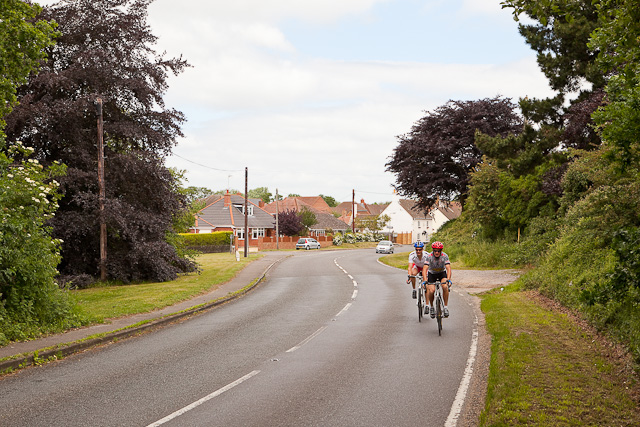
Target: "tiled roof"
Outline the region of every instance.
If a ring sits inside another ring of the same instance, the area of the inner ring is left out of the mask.
[[[400,199],[399,202],[402,207],[411,215],[414,220],[431,219],[431,216],[425,213],[418,205],[414,200],[404,199]]]
[[[316,217],[317,223],[310,227],[311,229],[316,230],[321,230],[332,229],[335,231],[340,231],[345,230],[350,228],[350,225],[349,225],[337,218],[332,214],[328,213],[324,213],[316,213]]]
[[[224,196],[216,198],[212,197],[205,199],[205,202],[213,200],[196,214],[196,226],[202,226],[201,221],[206,224],[216,227],[231,227],[240,228],[244,226],[244,216],[242,212],[245,201],[244,197],[236,194],[230,196],[231,206],[224,206]],[[253,205],[253,215],[249,215],[247,219],[248,226],[252,228],[275,228],[275,220],[273,216],[259,207],[258,204],[249,201],[249,205]],[[241,207],[234,207],[239,205]]]

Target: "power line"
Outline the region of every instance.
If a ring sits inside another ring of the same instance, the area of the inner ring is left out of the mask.
[[[201,164],[185,158],[177,154],[173,153],[172,152],[172,156],[175,156],[180,158],[186,161],[197,165],[206,168],[218,171],[227,172],[235,172],[242,171],[242,169],[221,169],[208,166]]]

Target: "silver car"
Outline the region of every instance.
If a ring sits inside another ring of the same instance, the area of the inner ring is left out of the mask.
[[[310,238],[300,238],[296,244],[296,250],[300,249],[304,249],[308,250],[313,249],[320,249],[320,244],[316,239]]]
[[[376,247],[376,253],[388,253],[390,254],[394,253],[394,246],[392,242],[387,240],[382,240],[384,241],[380,241]]]

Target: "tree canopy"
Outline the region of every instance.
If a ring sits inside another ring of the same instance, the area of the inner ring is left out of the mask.
[[[151,49],[156,40],[146,23],[147,10],[150,0],[106,0],[99,2],[88,0],[65,0],[42,10],[41,19],[58,22],[60,34],[55,45],[46,50],[48,55],[38,75],[33,75],[18,91],[19,106],[7,117],[7,137],[13,141],[22,141],[35,149],[35,156],[45,165],[58,161],[68,166],[68,174],[60,180],[63,195],[58,212],[51,221],[54,236],[63,240],[61,274],[97,274],[99,259],[96,111],[94,104],[99,97],[103,100],[104,123],[107,242],[108,277],[128,282],[132,280],[166,280],[174,278],[179,272],[192,270],[195,266],[191,260],[179,256],[167,237],[172,231],[173,218],[188,208],[186,197],[179,192],[176,179],[164,165],[163,157],[171,151],[181,133],[182,113],[165,107],[163,100],[168,73],[179,74],[188,64],[180,58],[168,59]]]
[[[476,131],[491,136],[505,136],[520,132],[523,122],[516,112],[516,106],[509,98],[497,97],[473,101],[451,101],[427,114],[414,125],[409,133],[398,137],[399,144],[394,150],[391,160],[386,164],[387,170],[396,174],[396,188],[400,194],[416,199],[419,205],[424,209],[431,207],[437,200],[450,201],[457,199],[464,203],[466,198],[469,179],[469,171],[481,161],[482,151],[474,144]]]

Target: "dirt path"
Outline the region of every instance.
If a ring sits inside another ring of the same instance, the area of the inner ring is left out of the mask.
[[[476,294],[500,286],[504,286],[509,284],[516,280],[520,275],[520,271],[516,270],[459,270],[453,269],[452,274],[452,280],[454,287],[459,286],[471,294]]]

